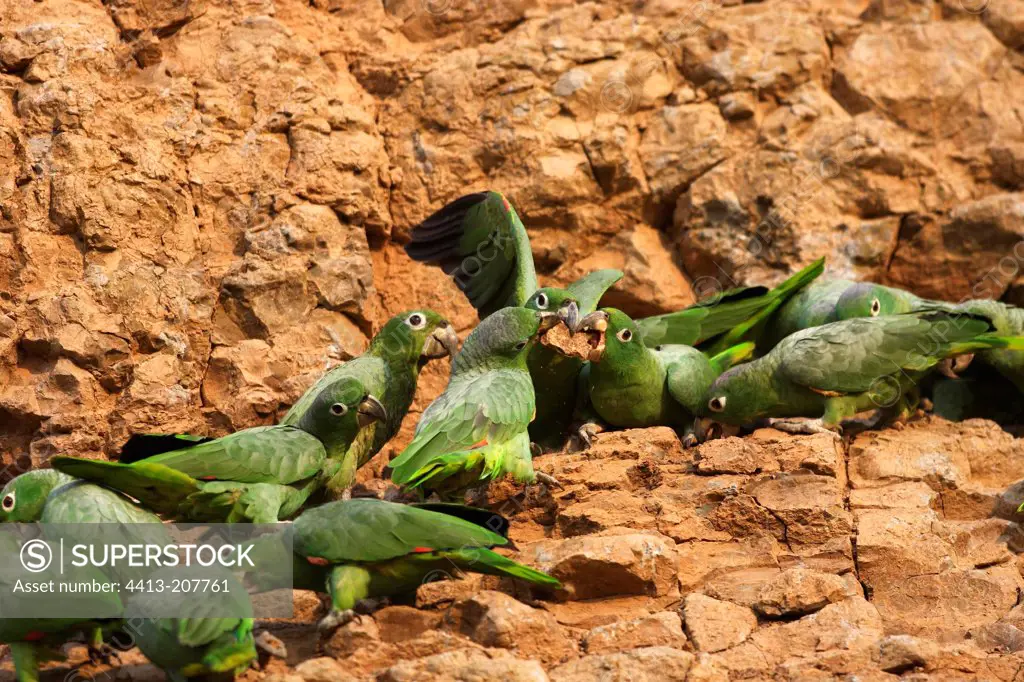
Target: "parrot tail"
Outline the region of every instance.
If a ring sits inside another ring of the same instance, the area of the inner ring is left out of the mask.
[[[821,275],[824,271],[825,257],[821,257],[783,282],[771,291],[770,295],[783,302],[798,291]]]
[[[967,341],[956,342],[949,344],[949,356],[962,355],[990,349],[1024,350],[1024,336],[1002,336],[995,334],[984,334]]]
[[[560,588],[561,584],[558,580],[545,573],[516,562],[486,548],[466,548],[462,549],[441,552],[437,554],[451,561],[462,571],[519,578],[535,584],[555,588]]]
[[[138,500],[145,506],[159,513],[174,513],[184,499],[200,490],[200,483],[187,475],[163,465],[143,461],[133,464],[126,464],[59,456],[50,460],[53,468],[70,475],[120,491]]]
[[[710,359],[710,363],[715,371],[719,375],[734,366],[751,358],[754,352],[756,343],[750,342],[746,342],[732,347],[716,355]]]

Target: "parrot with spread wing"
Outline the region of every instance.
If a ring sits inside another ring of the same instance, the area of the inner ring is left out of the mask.
[[[464,573],[477,573],[518,578],[549,589],[561,587],[556,579],[498,554],[489,548],[507,544],[508,521],[487,510],[450,504],[405,505],[369,498],[357,498],[345,501],[338,501],[305,511],[293,521],[295,565],[293,574],[296,588],[326,592],[331,598],[332,611],[320,624],[324,630],[336,627],[352,620],[357,603],[415,592],[422,583],[437,579],[456,577]],[[260,576],[253,575],[246,578],[259,584]]]
[[[556,314],[512,307],[502,309],[485,319],[467,338],[460,353],[455,357],[451,376],[445,391],[426,408],[417,426],[413,440],[390,465],[394,483],[410,488],[460,489],[482,479],[495,479],[510,473],[518,482],[533,482],[537,477],[533,469],[528,426],[535,413],[535,395],[527,365],[527,358],[538,338],[558,322]]]
[[[682,434],[684,445],[691,446],[697,444],[693,429],[695,416],[701,408],[704,393],[721,373],[738,363],[747,360],[753,354],[754,344],[750,342],[740,344],[711,357],[689,345],[666,345],[651,349],[644,345],[638,325],[623,312],[608,308],[590,313],[581,320],[577,332],[585,334],[591,348],[586,390],[591,407],[605,423],[622,428],[639,428],[660,425],[671,426]]]
[[[51,464],[60,471],[122,491],[157,512],[176,520],[200,522],[241,522],[272,523],[296,514],[315,491],[340,489],[350,484],[345,460],[350,447],[366,447],[361,439],[370,440],[365,429],[388,418],[384,406],[355,377],[336,380],[319,392],[297,424],[249,428],[217,439],[195,442],[189,447],[144,458],[130,463],[98,461],[61,456],[52,458]]]
[[[406,252],[415,260],[439,265],[466,295],[482,319],[505,306],[521,306],[541,311],[557,311],[569,329],[574,331],[580,317],[595,311],[604,293],[624,276],[621,271],[613,269],[595,271],[564,288],[539,286],[526,228],[507,199],[500,192],[486,191],[459,197],[413,228]],[[662,344],[705,344],[713,355],[749,338],[752,332],[789,296],[821,273],[824,261],[818,261],[774,290],[753,287],[730,290],[715,298],[714,304],[704,301],[684,310],[638,321],[644,342],[653,347]],[[573,408],[578,404],[577,380],[584,362],[577,358],[568,357],[540,344],[529,355],[529,368],[535,389],[537,414],[529,429],[531,439],[546,449],[560,448],[569,429]]]
[[[699,431],[706,429],[710,421],[739,426],[767,417],[775,428],[797,433],[836,432],[843,420],[870,409],[895,410],[902,417],[916,407],[916,384],[944,359],[991,349],[1024,350],[1024,338],[1000,336],[988,318],[936,311],[845,320],[803,330],[786,337],[765,356],[727,371],[715,380],[705,396]]]

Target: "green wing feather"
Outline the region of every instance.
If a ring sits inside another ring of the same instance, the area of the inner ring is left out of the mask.
[[[226,480],[245,483],[274,483],[289,484],[311,477],[321,469],[327,455],[322,443],[315,437],[299,429],[288,426],[269,426],[248,429],[185,449],[147,458],[146,463],[165,466],[197,479]]]
[[[294,551],[302,556],[322,558],[332,563],[382,561],[429,549],[438,550],[493,546],[506,544],[506,538],[487,529],[449,514],[368,498],[362,498],[326,504],[306,511],[294,521]]]
[[[771,290],[761,286],[732,289],[693,305],[681,311],[646,318],[636,321],[646,346],[652,347],[665,344],[699,345],[722,334],[728,335],[710,351],[715,354],[746,339],[745,337],[795,294],[823,273],[825,259],[821,257]]]
[[[781,355],[778,371],[796,384],[820,391],[844,394],[863,393],[875,386],[880,378],[900,373],[927,371],[945,357],[964,348],[963,344],[972,342],[991,329],[991,324],[985,319],[939,313],[926,313],[854,319],[805,330],[786,338],[771,353]]]
[[[522,306],[537,289],[538,283],[526,228],[506,198],[498,192],[487,191],[461,197],[443,207],[414,228],[411,233],[411,241],[405,248],[409,256],[417,261],[437,264],[456,281],[482,319],[496,310],[509,306]]]
[[[618,282],[623,277],[623,273],[616,269],[603,269],[592,272],[569,285],[566,289],[577,302],[581,316],[595,311],[601,299],[608,289]]]

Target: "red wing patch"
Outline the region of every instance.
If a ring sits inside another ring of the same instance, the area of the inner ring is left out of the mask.
[[[200,478],[199,476],[199,480],[206,481],[210,481],[217,480],[217,476],[201,476]]]
[[[319,557],[306,557],[307,561],[311,564],[317,566],[326,566],[330,563],[327,559]]]
[[[476,443],[472,445],[471,445],[469,449],[474,449],[488,445],[488,442],[486,438],[484,438]]]
[[[427,547],[414,547],[412,551],[414,553],[429,553],[435,551],[433,548]]]
[[[32,642],[37,641],[43,639],[46,635],[46,633],[39,631],[31,631],[24,636],[24,641]]]
[[[507,213],[511,213],[511,208],[510,204],[506,198],[502,193],[498,193],[501,200],[503,204],[504,209]]]

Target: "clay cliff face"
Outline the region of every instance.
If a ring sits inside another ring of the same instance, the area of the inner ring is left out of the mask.
[[[561,284],[595,267],[620,267],[627,276],[606,301],[637,315],[675,309],[717,289],[752,282],[774,283],[817,256],[829,256],[831,275],[873,278],[939,297],[994,296],[1024,303],[1024,74],[1024,3],[1019,0],[875,0],[573,2],[558,0],[240,0],[0,0],[0,451],[7,476],[61,454],[110,455],[133,431],[189,431],[214,434],[274,421],[326,367],[360,352],[375,328],[397,311],[425,305],[441,310],[465,333],[476,317],[441,272],[409,262],[400,247],[412,225],[455,196],[488,187],[505,191],[528,223],[541,277]],[[705,595],[746,609],[741,618],[718,603],[686,598],[686,613],[718,613],[735,630],[725,641],[742,643],[758,618],[794,617],[816,604],[893,632],[904,632],[880,605],[881,621],[849,596],[853,535],[873,509],[905,508],[903,489],[854,513],[840,465],[830,474],[808,467],[827,499],[793,510],[780,489],[729,497],[735,518],[773,529],[774,542],[793,545],[791,514],[807,519],[810,540],[830,546],[814,569],[846,577],[757,575],[773,585],[763,600],[715,588]],[[918,576],[976,568],[945,553],[964,538],[918,514],[912,520],[939,534]],[[1016,568],[979,559],[994,585],[983,599],[1009,612]],[[627,524],[591,518],[578,510],[547,519],[568,535]],[[682,640],[674,621],[661,617],[629,626],[665,635],[638,639],[672,647]],[[444,383],[444,366],[427,369],[411,422]],[[917,578],[920,599],[959,592],[958,583]],[[662,572],[637,579],[647,595],[671,592]],[[897,642],[895,670],[926,655]],[[588,650],[609,651],[610,631],[590,632]],[[889,581],[883,570],[860,579],[877,596]],[[421,679],[421,672],[398,670],[387,679]],[[501,646],[501,635],[479,634],[486,646]],[[887,530],[878,527],[879,554],[886,555]],[[910,598],[890,590],[892,610]],[[969,507],[976,498],[970,490],[956,498]],[[710,651],[688,627],[696,651]],[[939,625],[910,629],[931,637]],[[610,655],[607,666],[633,666]],[[565,675],[590,676],[586,665]]]

